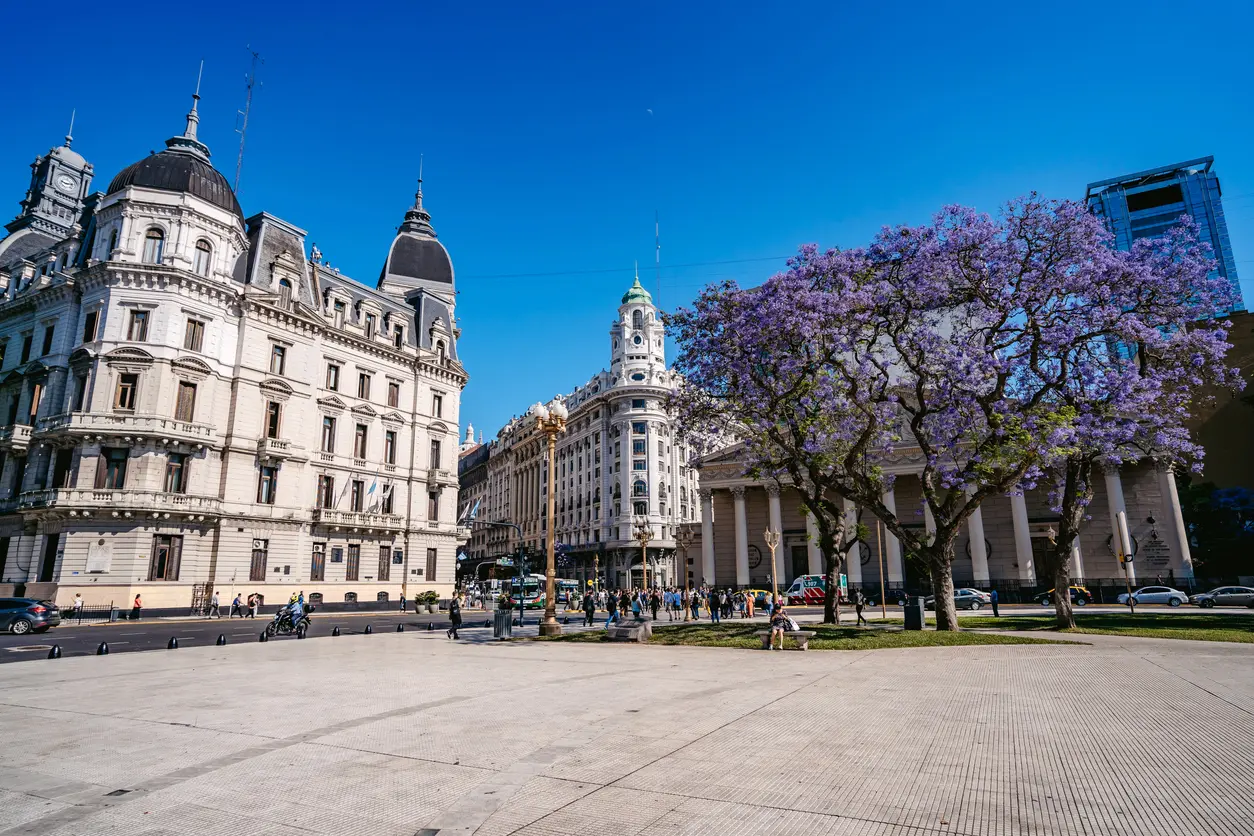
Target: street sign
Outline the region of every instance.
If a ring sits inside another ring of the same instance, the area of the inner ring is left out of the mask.
[[[496,565],[503,567],[511,567],[515,565],[514,559],[506,557],[496,559]]]

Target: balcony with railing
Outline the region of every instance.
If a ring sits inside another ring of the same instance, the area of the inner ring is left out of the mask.
[[[9,426],[0,427],[0,449],[20,452],[28,449],[32,434],[32,427],[24,424],[14,424]]]
[[[277,460],[308,461],[308,456],[303,447],[296,445],[288,439],[270,438],[266,437],[258,440],[258,454],[262,459]]]
[[[430,468],[427,472],[427,482],[430,484],[454,486],[458,484],[457,476],[455,472],[451,470],[439,468]]]
[[[167,416],[131,413],[101,413],[71,412],[42,419],[37,423],[36,432],[41,435],[64,434],[89,436],[146,437],[201,444],[211,443],[218,435],[215,425],[180,420]]]
[[[100,488],[96,489],[62,488],[22,492],[19,499],[19,510],[32,510],[56,508],[69,510],[71,515],[99,516],[98,511],[104,511],[115,517],[132,517],[138,514],[160,519],[174,515],[182,517],[218,516],[221,512],[221,499],[214,496],[143,490]]]
[[[317,524],[338,528],[363,529],[404,530],[404,519],[401,515],[361,511],[350,511],[315,507],[312,511],[312,521]]]

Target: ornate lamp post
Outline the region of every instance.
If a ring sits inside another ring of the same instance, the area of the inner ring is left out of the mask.
[[[687,560],[687,552],[696,537],[693,532],[687,525],[677,528],[675,539],[680,552],[679,585],[683,591],[682,604],[684,608],[684,621],[690,621],[690,612],[689,599],[690,591],[688,583]]]
[[[550,636],[561,635],[561,628],[556,619],[555,555],[555,495],[556,491],[555,454],[557,436],[565,431],[568,412],[564,404],[555,398],[548,406],[536,402],[528,412],[536,421],[536,430],[545,436],[547,444],[548,478],[546,556],[546,597],[544,617],[539,629],[541,635]]]
[[[776,563],[775,554],[780,542],[780,533],[773,529],[767,528],[764,533],[764,540],[770,552],[770,566],[771,600],[769,604],[772,612],[778,600],[778,588],[776,570]]]
[[[653,532],[647,516],[640,516],[635,518],[635,524],[633,532],[633,538],[640,543],[642,558],[642,570],[643,588],[648,592],[648,577],[647,548],[648,544],[653,538]]]

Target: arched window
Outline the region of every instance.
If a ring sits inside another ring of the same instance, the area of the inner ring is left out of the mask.
[[[633,328],[638,329],[643,328],[643,313],[639,310],[633,311],[632,320]]]
[[[638,480],[633,483],[633,496],[639,497],[644,496],[648,496],[647,484],[642,480]]]
[[[309,595],[308,602],[310,604],[314,604],[321,605],[323,602],[323,593],[314,592]]]
[[[379,602],[385,602],[389,600],[388,592],[384,591],[377,592],[376,600]]]
[[[155,264],[159,264],[162,262],[163,252],[164,236],[161,230],[156,228],[152,228],[146,233],[143,251],[142,259],[144,263]]]
[[[279,280],[279,302],[280,306],[286,308],[290,306],[292,293],[292,285],[290,281],[284,278]]]
[[[439,359],[442,361],[446,359],[446,351],[444,342],[441,340],[437,340],[435,344],[435,350]]]
[[[196,242],[194,254],[193,269],[196,274],[205,277],[209,276],[212,258],[212,250],[210,244],[203,239]]]
[[[107,252],[105,256],[111,256],[114,251],[118,249],[118,231],[115,227],[110,233],[108,254]]]
[[[344,599],[345,603],[357,603],[357,592],[346,592],[344,595]]]

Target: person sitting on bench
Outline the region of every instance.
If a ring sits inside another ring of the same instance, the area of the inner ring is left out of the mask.
[[[779,640],[779,650],[783,651],[784,641],[784,632],[790,627],[790,620],[783,607],[778,607],[772,615],[770,623],[770,634],[768,638],[768,649],[775,650],[774,639],[778,634]]]

